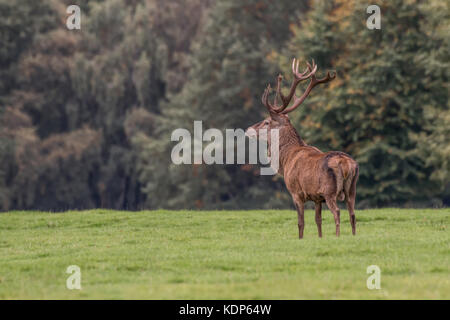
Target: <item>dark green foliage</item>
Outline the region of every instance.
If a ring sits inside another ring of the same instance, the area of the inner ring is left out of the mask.
[[[366,3],[361,1],[345,2],[336,1],[318,4],[309,15],[307,21],[298,29],[290,45],[290,52],[306,59],[316,58],[320,66],[337,68],[338,78],[325,89],[321,87],[305,104],[296,117],[303,135],[308,143],[320,146],[325,150],[340,149],[350,153],[360,163],[360,177],[358,186],[359,204],[365,206],[382,206],[408,203],[415,204],[429,199],[438,192],[438,183],[430,179],[433,168],[427,165],[427,159],[415,152],[425,142],[412,136],[432,128],[423,111],[429,108],[447,109],[448,96],[448,74],[441,72],[448,68],[448,55],[446,64],[436,65],[429,57],[431,52],[439,53],[444,38],[438,36],[430,37],[435,11],[426,11],[421,1],[393,1],[379,3],[382,14],[382,30],[369,30],[361,18],[365,16]],[[443,126],[436,124],[435,129]],[[282,66],[287,65],[282,59]]]
[[[170,141],[172,131],[177,128],[192,130],[193,120],[203,120],[203,129],[246,128],[267,115],[259,99],[265,86],[281,71],[290,82],[290,60],[294,55],[304,60],[314,58],[322,71],[335,68],[339,76],[329,85],[316,89],[300,109],[291,116],[300,134],[307,142],[324,150],[343,150],[360,162],[359,206],[412,205],[444,205],[449,203],[449,112],[448,95],[449,59],[448,10],[442,1],[379,1],[382,13],[382,30],[368,30],[365,25],[367,3],[362,1],[314,1],[309,9],[307,1],[237,0],[218,1],[206,0],[91,0],[81,2],[81,30],[67,30],[64,23],[68,1],[0,0],[0,209],[36,209],[53,210],[100,207],[133,209],[146,208],[250,208],[287,207],[292,205],[281,177],[259,176],[259,167],[246,165],[173,165],[169,156],[175,143]]]
[[[167,162],[170,157],[170,151],[174,143],[170,141],[170,133],[177,128],[186,128],[192,131],[193,120],[203,120],[203,130],[213,127],[223,130],[227,128],[245,128],[262,118],[265,110],[260,104],[260,95],[267,81],[273,78],[274,66],[267,57],[274,51],[281,47],[288,37],[290,23],[295,21],[302,6],[298,3],[265,1],[235,1],[217,2],[204,25],[201,39],[195,43],[191,63],[189,78],[181,93],[174,97],[163,109],[163,116],[168,120],[162,120],[155,138],[145,138],[135,139],[142,149],[140,166],[142,171],[141,179],[148,196],[149,204],[156,207],[193,208],[259,207],[265,205],[276,206],[278,201],[266,201],[276,194],[270,184],[283,189],[281,183],[272,183],[272,177],[262,177],[255,175],[257,168],[235,165],[184,165],[176,166]],[[154,161],[149,160],[153,156]]]
[[[58,21],[55,9],[50,1],[19,0],[15,1],[0,0],[0,63],[0,104],[5,103],[6,94],[15,87],[16,83],[15,81],[17,73],[16,64],[20,57],[32,43],[33,37],[37,34],[44,33],[57,26]]]
[[[5,25],[17,23],[5,30],[24,27],[21,37],[14,38],[12,34],[5,34],[3,50],[0,54],[1,62],[15,69],[7,74],[15,77],[11,80],[2,77],[0,88],[4,88],[2,111],[8,108],[8,112],[2,116],[5,124],[0,132],[2,157],[13,160],[0,163],[0,186],[2,208],[35,208],[55,210],[69,208],[107,207],[136,209],[146,197],[137,178],[135,149],[130,145],[131,137],[137,132],[149,133],[147,125],[154,115],[160,113],[160,102],[179,90],[187,77],[181,73],[186,69],[185,62],[191,40],[195,35],[204,9],[208,7],[209,1],[182,1],[170,4],[163,0],[126,2],[120,1],[93,1],[83,4],[81,30],[68,31],[62,23],[67,7],[59,2],[48,0],[38,3],[21,1],[15,4],[0,4],[6,8],[7,17],[2,21]],[[151,115],[140,119],[138,123],[126,119],[137,110],[144,110]],[[25,124],[13,125],[22,119],[26,119]],[[6,89],[12,80],[14,90]],[[27,13],[32,19],[26,20]]]

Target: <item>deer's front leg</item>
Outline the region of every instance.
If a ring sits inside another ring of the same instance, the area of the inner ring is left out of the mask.
[[[317,225],[318,233],[318,234],[321,239],[322,235],[322,216],[321,214],[322,206],[321,202],[316,202],[315,207],[315,220]]]
[[[299,235],[299,239],[302,239],[303,237],[304,223],[304,203],[300,201],[296,200],[298,201],[295,201],[295,205],[297,210],[298,216],[298,225]]]

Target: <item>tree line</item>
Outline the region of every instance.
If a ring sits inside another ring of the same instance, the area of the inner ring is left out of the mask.
[[[265,111],[260,101],[263,88],[280,72],[290,81],[290,61],[294,56],[303,61],[314,59],[322,70],[334,69],[338,76],[333,82],[314,93],[291,118],[303,139],[324,151],[342,150],[353,156],[360,166],[357,201],[358,207],[401,206],[441,206],[450,204],[450,111],[448,99],[449,53],[449,14],[445,4],[439,0],[374,1],[381,9],[381,30],[369,30],[366,26],[366,2],[357,0],[348,1],[194,0],[90,0],[81,2],[81,30],[68,30],[65,25],[67,1],[0,0],[0,73],[0,210],[25,209],[56,210],[95,208],[99,207],[120,209],[169,208],[231,209],[236,208],[287,208],[291,202],[281,179],[275,176],[259,176],[259,167],[248,165],[175,165],[170,161],[171,133],[176,128],[192,128],[194,120],[202,120],[206,128],[245,128],[264,117]]]

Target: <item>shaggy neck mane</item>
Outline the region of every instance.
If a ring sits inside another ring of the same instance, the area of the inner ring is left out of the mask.
[[[282,150],[293,146],[305,146],[307,145],[301,138],[298,133],[292,125],[290,125],[283,127],[280,131],[280,140],[279,144],[280,150],[280,154],[284,151]]]
[[[307,146],[307,144],[303,141],[294,127],[290,124],[285,126],[280,129],[279,136],[279,174],[283,175],[283,169],[284,165],[289,158],[290,150],[297,147]],[[271,149],[270,142],[269,138],[268,149],[269,155]]]

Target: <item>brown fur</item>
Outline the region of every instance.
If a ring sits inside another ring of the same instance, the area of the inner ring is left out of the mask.
[[[251,127],[258,133],[260,129],[279,129],[280,164],[278,173],[284,177],[286,186],[292,197],[298,212],[299,224],[299,237],[303,238],[304,220],[304,202],[313,201],[316,205],[316,221],[320,238],[322,236],[321,227],[321,203],[325,201],[334,215],[336,226],[336,236],[340,235],[340,211],[336,202],[346,200],[350,216],[353,235],[356,231],[354,209],[356,193],[356,183],[358,176],[358,164],[348,155],[342,152],[332,151],[324,153],[317,148],[306,144],[300,137],[290,122],[288,116],[280,114],[269,118]]]

